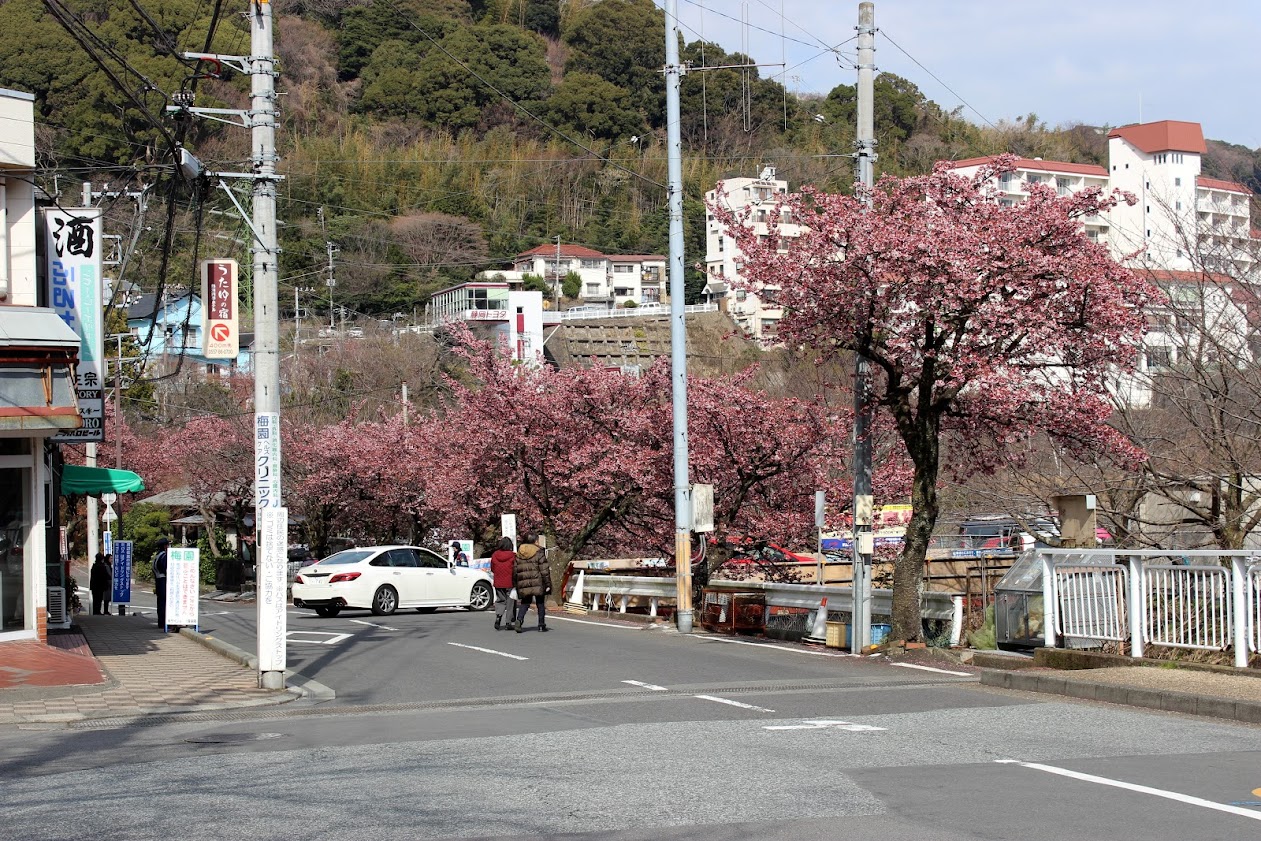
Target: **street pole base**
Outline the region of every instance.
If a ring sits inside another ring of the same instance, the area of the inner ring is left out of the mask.
[[[284,673],[280,671],[263,671],[259,673],[259,687],[264,689],[277,690],[285,690]]]
[[[691,633],[693,629],[693,611],[689,610],[683,611],[676,611],[677,629],[679,633]]]

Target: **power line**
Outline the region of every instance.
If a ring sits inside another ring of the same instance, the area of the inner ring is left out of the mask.
[[[964,99],[918,60],[903,48],[882,28],[880,31],[884,38],[913,62],[966,107],[972,111],[991,127],[997,129],[998,127],[983,114]]]

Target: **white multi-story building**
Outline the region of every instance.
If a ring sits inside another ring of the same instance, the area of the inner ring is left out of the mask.
[[[1028,196],[1028,185],[1040,181],[1054,184],[1062,195],[1092,186],[1132,193],[1135,204],[1121,203],[1105,214],[1084,220],[1088,235],[1107,244],[1115,258],[1140,271],[1168,295],[1167,305],[1150,310],[1138,376],[1123,378],[1115,385],[1118,399],[1122,405],[1143,406],[1152,400],[1149,376],[1178,363],[1185,354],[1218,358],[1254,358],[1257,344],[1245,299],[1252,301],[1255,261],[1250,214],[1251,191],[1241,184],[1200,176],[1202,157],[1207,148],[1198,122],[1162,121],[1121,127],[1110,131],[1108,168],[1062,162],[1020,159],[1014,172],[1001,176],[996,183],[1000,202],[1016,203]],[[968,176],[993,158],[977,158],[954,163],[953,170]]]
[[[514,286],[519,285],[526,274],[543,278],[557,295],[567,275],[574,272],[580,280],[579,298],[585,302],[613,307],[631,304],[635,306],[658,304],[668,300],[666,281],[667,258],[663,255],[608,255],[583,246],[559,244],[539,246],[514,257],[512,271],[494,270],[481,272],[476,280],[502,282]]]
[[[767,344],[776,341],[782,310],[775,299],[780,287],[765,285],[749,291],[734,285],[740,275],[742,256],[733,239],[711,211],[707,215],[705,263],[708,279],[704,292],[708,300],[718,300],[735,322],[748,335]],[[726,180],[721,185],[721,197],[718,188],[706,193],[707,204],[712,205],[721,199],[725,207],[738,213],[749,211],[748,223],[763,240],[768,235],[771,215],[788,191],[788,181],[777,178],[774,167],[766,166],[757,178],[742,177]],[[799,236],[800,228],[789,219],[780,218],[779,233],[787,237]]]

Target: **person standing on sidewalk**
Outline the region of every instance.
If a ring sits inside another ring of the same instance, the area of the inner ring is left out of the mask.
[[[517,559],[514,569],[514,583],[520,600],[515,623],[515,631],[520,634],[523,630],[523,624],[532,599],[538,615],[538,629],[543,632],[547,632],[545,599],[552,591],[550,572],[545,554],[536,543],[537,535],[528,532],[523,543],[517,548]]]
[[[152,563],[155,587],[157,618],[157,626],[165,629],[166,621],[166,588],[169,539],[161,536],[157,541],[157,552]]]
[[[108,614],[109,597],[112,586],[112,572],[104,554],[98,552],[90,569],[89,584],[92,599],[91,614],[95,615]]]
[[[505,612],[511,610],[508,617],[508,626],[512,627],[515,611],[515,603],[510,605],[509,595],[514,585],[513,577],[515,564],[517,557],[511,537],[502,537],[490,558],[490,562],[495,596],[495,612],[494,629],[500,630]]]

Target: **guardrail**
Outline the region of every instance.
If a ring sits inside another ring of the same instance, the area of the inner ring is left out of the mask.
[[[1134,551],[1041,549],[1037,551],[1042,567],[1043,608],[1051,614],[1044,623],[1046,646],[1055,647],[1059,638],[1128,642],[1131,657],[1142,658],[1144,645],[1203,650],[1233,650],[1236,667],[1247,667],[1250,651],[1261,651],[1261,551],[1158,550]]]
[[[626,612],[630,597],[649,598],[649,616],[656,616],[661,600],[674,601],[677,592],[675,578],[610,575],[584,575],[574,579],[565,599],[598,610],[606,603],[611,607],[616,601],[619,612]],[[734,581],[718,580],[709,582],[705,587],[721,592],[764,593],[767,607],[791,607],[818,611],[825,596],[830,611],[853,612],[853,588],[834,585],[803,584],[756,581]],[[952,644],[958,644],[962,627],[963,596],[951,593],[929,592],[923,595],[922,613],[925,619],[952,622]],[[872,589],[870,615],[888,617],[892,611],[892,590]]]
[[[647,304],[631,308],[587,310],[576,311],[572,310],[560,311],[558,314],[561,321],[576,320],[601,319],[643,316],[669,316],[671,312],[671,306],[664,304]],[[718,304],[703,304],[685,305],[684,313],[689,314],[718,311]]]

